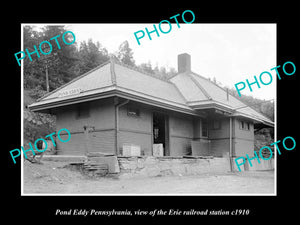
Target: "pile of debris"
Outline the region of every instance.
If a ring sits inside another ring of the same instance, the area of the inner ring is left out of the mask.
[[[84,162],[74,162],[69,164],[68,166],[70,169],[75,168],[73,169],[78,170],[85,175],[89,177],[101,177],[105,176],[109,174],[116,174],[120,172],[119,164],[118,163],[117,156],[116,156],[112,154],[107,154],[99,152],[92,152],[86,154],[87,158]]]
[[[89,177],[102,177],[107,175],[109,170],[108,164],[100,163],[89,161],[88,161],[83,164],[82,169],[83,174],[88,176]]]

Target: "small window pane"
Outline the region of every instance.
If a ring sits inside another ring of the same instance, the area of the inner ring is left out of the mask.
[[[202,122],[202,136],[204,137],[208,137],[208,129],[207,122],[203,121]]]

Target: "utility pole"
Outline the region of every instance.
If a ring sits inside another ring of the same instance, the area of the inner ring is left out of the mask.
[[[49,91],[49,84],[48,71],[48,66],[46,61],[46,88],[48,93]]]
[[[51,66],[51,57],[52,57],[54,56],[50,56],[46,55],[45,58],[45,62],[44,60],[45,64],[46,80],[46,91],[49,92],[49,79],[48,70],[48,66]],[[49,49],[49,47],[45,47],[44,50],[45,51],[49,52],[50,47]]]

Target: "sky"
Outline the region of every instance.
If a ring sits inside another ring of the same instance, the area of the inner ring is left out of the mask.
[[[264,85],[260,84],[261,88],[252,84],[253,92],[250,92],[248,87],[240,93],[267,100],[275,98],[276,88],[276,79],[275,71],[269,70],[276,66],[276,24],[220,24],[206,23],[208,24],[194,23],[190,24],[180,23],[180,29],[176,23],[172,23],[172,28],[170,32],[166,34],[159,32],[159,38],[155,32],[151,34],[152,40],[149,39],[146,33],[145,28],[152,32],[153,24],[111,24],[66,24],[66,29],[71,31],[75,34],[77,43],[91,38],[94,42],[99,41],[101,45],[107,49],[109,53],[113,53],[117,51],[120,44],[126,40],[133,51],[136,64],[146,63],[150,61],[153,67],[158,66],[174,67],[177,71],[177,55],[183,53],[187,53],[191,55],[191,67],[192,71],[205,77],[213,79],[213,77],[224,86],[232,87],[239,82],[254,81],[254,75],[258,78],[262,72],[267,71],[273,75],[273,82],[269,85]],[[140,46],[133,34],[142,29],[145,33],[144,38],[140,39]],[[169,25],[163,24],[162,30],[169,30]],[[264,76],[263,80],[266,82],[270,79]]]

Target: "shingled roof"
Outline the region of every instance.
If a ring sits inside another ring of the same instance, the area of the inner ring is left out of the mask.
[[[261,114],[249,107],[233,96],[229,94],[222,88],[216,85],[209,80],[187,69],[177,74],[168,80],[160,78],[120,63],[110,60],[105,63],[78,77],[44,96],[28,107],[33,111],[46,112],[50,109],[62,106],[109,97],[116,96],[172,110],[194,115],[198,115],[199,110],[213,108],[225,111],[229,113],[233,116],[240,116],[248,118],[258,122],[273,126],[273,122]],[[70,90],[77,90],[72,94],[62,95]]]

